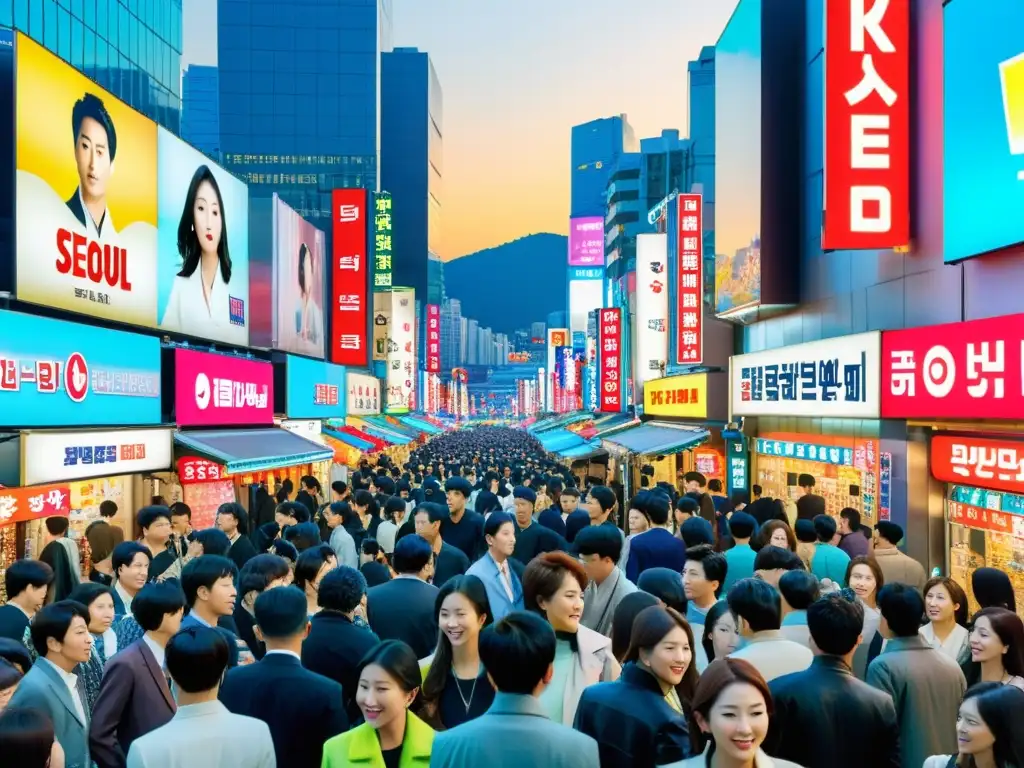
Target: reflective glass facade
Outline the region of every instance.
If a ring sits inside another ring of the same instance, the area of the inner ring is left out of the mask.
[[[182,75],[182,94],[181,137],[198,149],[219,162],[221,161],[218,82],[218,71],[216,67],[190,64]]]
[[[636,152],[639,148],[632,128],[624,115],[598,119],[573,127],[571,133],[570,217],[605,216],[606,193],[608,182],[615,169],[619,156],[626,152]]]
[[[180,79],[182,40],[182,0],[0,0],[0,26],[13,26],[43,45],[125,102],[175,133],[179,133],[180,109]]]

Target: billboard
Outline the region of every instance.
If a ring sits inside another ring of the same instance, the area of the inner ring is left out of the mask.
[[[672,418],[685,418],[704,420],[708,418],[708,374],[700,373],[662,378],[644,385],[643,395],[644,399],[644,415]]]
[[[390,290],[393,285],[393,242],[392,199],[391,192],[385,192],[374,193],[374,257],[373,286],[374,290]]]
[[[245,347],[249,342],[248,320],[249,296],[249,255],[248,189],[246,185],[208,159],[202,154],[164,129],[158,128],[158,226],[157,320],[159,329]]]
[[[703,288],[704,283],[703,250],[703,203],[701,194],[681,194],[676,197],[677,205],[677,305],[676,362],[680,364],[699,364],[703,358],[703,317],[704,311]]]
[[[583,267],[604,266],[604,219],[600,216],[570,218],[570,224],[568,266],[573,267]]]
[[[553,373],[556,369],[556,351],[558,347],[570,345],[571,333],[569,329],[557,329],[549,328],[547,331],[547,349],[546,360],[547,366],[546,370]],[[549,399],[542,401],[540,405],[541,410],[552,410],[553,406],[553,391],[548,391],[547,395]]]
[[[391,316],[386,365],[387,369],[387,394],[385,412],[392,414],[408,413],[413,407],[416,382],[415,293],[411,288],[399,288],[391,291]]]
[[[346,402],[346,411],[348,416],[373,415],[381,413],[381,384],[380,379],[365,374],[347,373],[346,380],[347,393]]]
[[[368,364],[367,317],[369,311],[367,293],[368,256],[367,251],[367,192],[362,189],[337,189],[332,191],[333,247],[332,286],[333,296],[330,358],[335,363],[353,366],[364,366]]]
[[[289,419],[318,419],[341,418],[346,415],[346,371],[344,367],[321,361],[289,355],[286,359],[286,414]]]
[[[43,431],[22,433],[23,483],[27,485],[72,481],[95,477],[133,474],[147,472],[168,470],[172,467],[173,430],[164,428],[74,432]]]
[[[441,364],[441,342],[440,338],[441,322],[440,306],[435,304],[427,304],[426,371],[432,373],[439,373]]]
[[[70,425],[115,426],[161,424],[161,376],[160,341],[155,338],[0,310],[0,427],[58,427]]]
[[[636,268],[637,274],[635,324],[635,381],[637,387],[662,375],[668,362],[669,293],[667,260],[668,254],[668,234],[639,234],[636,241]]]
[[[944,7],[944,255],[948,263],[1024,242],[1024,120],[1024,5],[1017,0],[990,0],[984,3],[952,0]]]
[[[571,331],[586,332],[589,313],[603,305],[603,281],[590,279],[583,280],[570,280],[568,284],[569,306],[569,325]]]
[[[937,435],[932,438],[929,460],[933,477],[941,482],[1004,491],[1019,495],[1024,494],[1024,444],[1017,441],[988,439],[970,436]]]
[[[274,349],[320,358],[325,357],[324,311],[325,279],[325,237],[323,232],[306,221],[275,194],[273,203],[274,245],[273,301],[274,307]]]
[[[623,410],[623,395],[621,355],[621,311],[617,308],[606,308],[599,311],[598,342],[599,350],[598,354],[599,370],[599,412],[619,412]]]
[[[224,355],[177,348],[174,352],[175,378],[175,420],[179,427],[208,426],[269,425],[274,423],[273,394],[273,366],[269,363]]]

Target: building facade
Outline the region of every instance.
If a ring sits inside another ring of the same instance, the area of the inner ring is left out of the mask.
[[[191,64],[185,70],[182,77],[181,137],[208,156],[222,163],[220,129],[218,71],[217,67]]]
[[[605,197],[608,181],[620,155],[639,150],[635,135],[625,114],[594,120],[571,128],[570,217],[603,216],[605,211]]]

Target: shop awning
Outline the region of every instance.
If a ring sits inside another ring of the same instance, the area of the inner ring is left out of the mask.
[[[559,456],[565,459],[578,460],[590,458],[608,452],[601,446],[600,441],[590,441],[578,446],[559,452]]]
[[[583,444],[586,441],[577,434],[564,429],[560,429],[540,434],[540,442],[545,451],[559,453],[570,448],[573,448]]]
[[[377,422],[368,420],[364,417],[348,417],[347,424],[391,445],[406,445],[412,442],[415,438],[409,436],[386,424],[382,426]]]
[[[398,418],[400,422],[412,428],[417,429],[430,435],[435,435],[440,434],[445,430],[437,426],[430,422],[411,416],[402,416]]]
[[[635,425],[641,423],[633,415],[626,413],[616,413],[612,414],[607,414],[596,419],[593,426],[595,430],[594,437],[602,437],[606,435],[622,429],[629,425]]]
[[[411,427],[400,422],[397,417],[391,416],[370,416],[362,418],[366,421],[388,431],[408,437],[414,440],[419,439],[424,430]]]
[[[363,452],[374,452],[374,446],[371,442],[365,441],[340,431],[326,427],[323,427],[323,434],[332,439]]]
[[[592,419],[592,414],[587,411],[578,411],[561,415],[550,422],[540,426],[535,426],[532,431],[536,434],[546,432],[555,429],[563,429],[573,424]]]
[[[175,443],[195,453],[225,466],[230,474],[262,471],[333,459],[334,451],[325,445],[314,442],[284,429],[272,428],[174,432]]]
[[[623,450],[639,455],[672,454],[695,447],[709,439],[709,434],[707,430],[692,427],[678,427],[665,424],[648,422],[629,428],[603,439],[601,444],[614,449]]]

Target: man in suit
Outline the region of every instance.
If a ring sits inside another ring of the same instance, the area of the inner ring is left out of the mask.
[[[644,571],[651,568],[662,567],[681,573],[685,565],[686,557],[685,544],[669,530],[671,509],[669,499],[659,492],[648,492],[645,504],[645,512],[651,523],[651,528],[647,531],[632,537],[629,543],[629,554],[625,570],[627,579],[635,584]]]
[[[178,709],[170,722],[135,740],[129,749],[127,768],[199,768],[204,765],[222,768],[274,768],[276,764],[274,745],[268,726],[259,720],[231,713],[217,698],[220,683],[228,664],[230,648],[224,635],[212,627],[192,626],[177,633],[168,643],[166,649],[166,665],[177,694]]]
[[[433,550],[424,539],[418,536],[408,536],[396,543],[393,565],[398,574],[397,578],[370,589],[367,598],[367,618],[371,628],[383,640],[402,640],[412,647],[418,658],[425,658],[433,652],[437,644],[438,628],[434,615],[434,608],[439,589],[427,582]]]
[[[218,509],[216,520],[216,524],[219,529],[226,534],[231,544],[228,556],[235,564],[239,572],[246,563],[257,554],[256,550],[248,536],[248,516],[244,508],[236,502],[222,504]]]
[[[456,476],[450,478],[445,484],[446,499],[450,514],[441,522],[440,531],[445,541],[463,552],[470,561],[477,557],[483,544],[483,516],[468,507],[468,500],[473,491],[472,485],[465,478]]]
[[[480,578],[486,589],[494,620],[499,620],[513,611],[524,609],[524,602],[522,584],[522,575],[525,569],[522,563],[512,557],[516,543],[516,523],[512,516],[504,512],[494,512],[486,520],[484,530],[488,551],[467,570],[467,574]]]
[[[147,582],[152,556],[148,548],[136,541],[125,541],[115,546],[111,556],[111,564],[114,582],[113,587],[113,598],[116,617],[130,615],[132,611],[132,604],[134,597]]]
[[[439,587],[455,576],[465,574],[470,565],[470,560],[463,551],[443,540],[440,531],[444,519],[448,517],[448,510],[439,504],[427,502],[416,507],[414,514],[414,522],[416,533],[430,544],[434,557],[434,570],[433,583]]]
[[[54,577],[52,568],[46,564],[36,560],[16,560],[8,566],[4,574],[5,586],[8,602],[0,607],[0,637],[7,638],[20,643],[24,642],[24,633],[32,618],[44,605],[48,589]]]
[[[236,666],[240,662],[240,653],[245,657],[241,659],[245,664],[253,659],[248,647],[233,631],[224,627],[225,619],[230,619],[234,611],[237,589],[235,583],[238,573],[234,563],[226,557],[215,555],[203,555],[192,560],[182,569],[181,584],[188,610],[181,624],[182,629],[197,626],[214,627],[223,633],[231,646],[230,667]]]
[[[637,587],[628,580],[618,565],[622,548],[621,538],[618,532],[607,526],[589,526],[578,533],[573,545],[585,567],[589,580],[584,595],[584,609],[581,622],[585,627],[611,638],[612,620],[619,602],[627,595],[637,591]]]
[[[349,721],[344,708],[342,687],[338,682],[303,668],[300,659],[304,641],[310,633],[306,598],[302,591],[292,585],[265,591],[256,599],[254,608],[258,632],[268,648],[262,660],[254,664],[230,670],[220,690],[219,699],[231,713],[253,717],[267,724],[273,739],[278,765],[296,768],[320,768],[324,742],[348,729]],[[280,695],[287,690],[301,691],[301,707],[292,697]]]
[[[43,607],[33,618],[31,628],[32,641],[40,656],[22,680],[9,703],[10,708],[33,708],[45,713],[53,724],[55,737],[65,752],[66,768],[90,768],[91,764],[88,737],[88,717],[85,706],[84,684],[74,672],[76,665],[86,663],[90,659],[93,639],[88,630],[89,613],[86,607],[74,601],[61,601]]]
[[[565,539],[553,530],[536,522],[534,516],[537,496],[533,489],[525,486],[517,486],[513,492],[516,527],[516,545],[512,556],[525,566],[537,555],[553,551],[568,551],[569,546]]]
[[[164,725],[171,720],[177,709],[163,670],[166,644],[180,628],[185,604],[184,597],[178,584],[163,582],[147,584],[133,600],[133,615],[145,633],[143,638],[117,653],[107,662],[90,726],[89,740],[92,758],[100,768],[124,768],[128,751],[134,740]]]
[[[86,92],[74,105],[72,112],[72,123],[74,135],[75,160],[80,181],[78,188],[66,204],[81,224],[90,238],[97,239],[115,234],[107,206],[107,185],[111,176],[117,147],[117,135],[112,119],[102,100],[94,94]]]
[[[497,689],[493,703],[485,714],[454,729],[437,734],[432,747],[431,764],[432,768],[462,768],[466,766],[486,766],[490,768],[518,768],[531,765],[542,765],[548,768],[593,768],[600,764],[598,745],[594,739],[549,719],[537,699],[553,678],[556,640],[550,625],[536,614],[516,611],[483,631],[479,639],[480,659]]]

